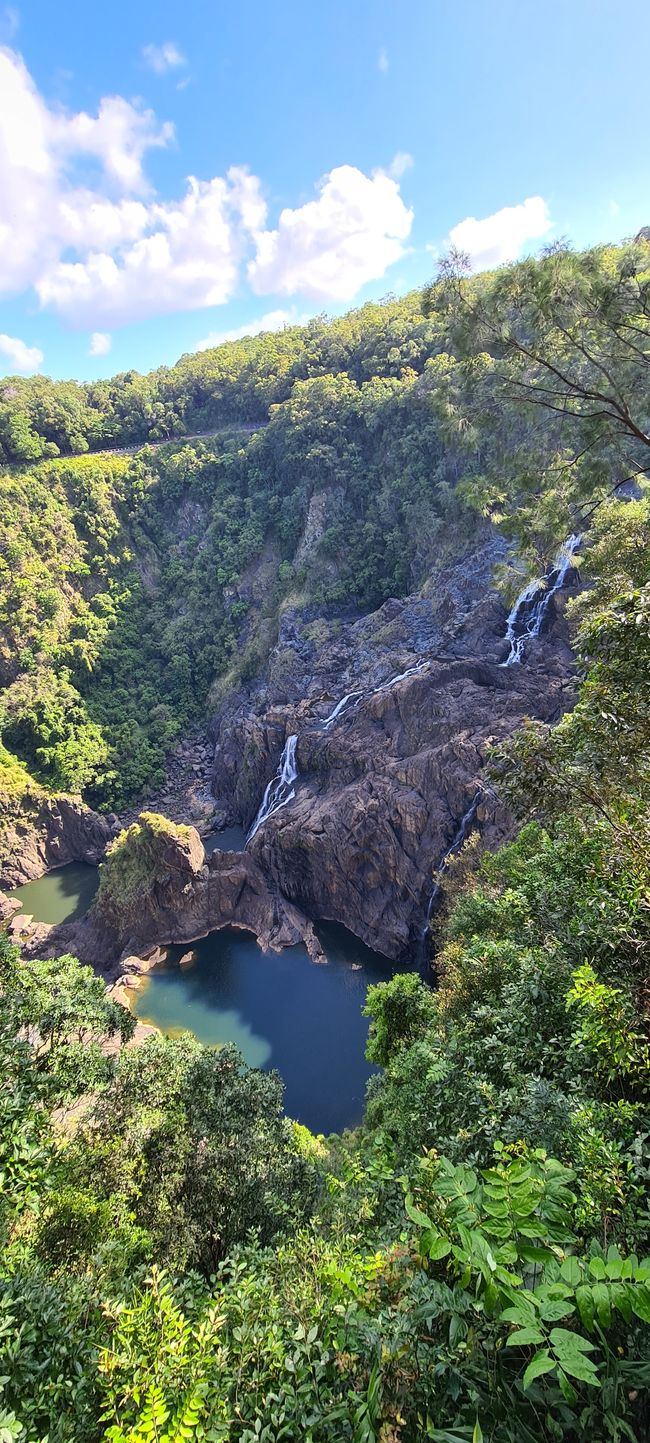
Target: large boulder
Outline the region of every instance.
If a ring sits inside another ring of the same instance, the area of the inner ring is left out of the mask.
[[[252,931],[264,949],[278,949],[304,941],[314,958],[323,955],[309,920],[266,878],[253,857],[245,853],[214,852],[207,860],[199,834],[192,826],[176,825],[158,814],[144,813],[112,842],[100,871],[100,884],[96,900],[86,917],[75,923],[49,928],[40,925],[26,942],[26,951],[48,956],[67,950],[107,972],[120,972],[123,958],[150,953],[155,947],[190,942],[228,925]]]

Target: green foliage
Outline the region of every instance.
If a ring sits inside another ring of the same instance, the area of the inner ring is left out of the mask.
[[[0,475],[0,494],[7,537],[0,560],[0,731],[7,747],[44,787],[82,792],[93,805],[120,808],[163,783],[164,758],[181,730],[204,719],[211,690],[220,679],[252,679],[267,659],[282,599],[298,584],[303,601],[371,607],[422,582],[438,550],[441,532],[460,519],[449,489],[456,461],[442,450],[426,365],[437,348],[437,326],[422,317],[417,294],[344,317],[224,346],[143,378],[132,373],[87,387],[17,377],[0,395],[0,455],[22,466]],[[294,563],[313,497],[323,502],[325,526],[306,564]],[[132,443],[137,456],[69,453]],[[14,414],[37,440],[13,445],[10,433]],[[276,573],[273,589],[258,586],[256,572],[269,558]],[[183,432],[214,433],[184,443]],[[146,441],[178,439],[156,451]]]
[[[397,974],[390,982],[369,987],[364,1012],[371,1020],[366,1054],[369,1060],[384,1067],[388,1065],[398,1050],[409,1046],[423,1034],[435,1010],[435,1003],[430,991],[414,973]]]
[[[282,1085],[278,1076],[245,1069],[233,1046],[214,1051],[203,1048],[188,1035],[172,1040],[154,1034],[136,1049],[121,1052],[111,1085],[99,1095],[89,1120],[83,1123],[67,1156],[66,1172],[98,1201],[122,1198],[137,1224],[150,1236],[157,1257],[176,1266],[200,1267],[209,1272],[232,1245],[254,1227],[266,1242],[307,1206],[313,1185],[313,1162],[298,1153],[290,1123],[282,1116]]]
[[[469,847],[447,867],[435,992],[410,973],[368,990],[369,1058],[379,1065],[360,1132],[325,1142],[283,1116],[280,1078],[248,1070],[232,1047],[209,1052],[188,1036],[114,1050],[132,1024],[74,958],[24,963],[1,941],[0,1217],[6,1242],[0,1275],[0,1439],[129,1443],[198,1438],[234,1443],[303,1439],[316,1443],[543,1443],[642,1442],[650,1433],[650,1234],[648,961],[650,902],[649,502],[645,493],[621,505],[605,499],[624,477],[645,470],[649,443],[646,368],[650,250],[647,241],[575,256],[563,249],[472,280],[452,258],[420,316],[414,297],[182,359],[176,368],[83,387],[20,379],[0,396],[0,439],[8,460],[24,465],[1,479],[8,538],[0,560],[0,810],[41,799],[23,764],[45,785],[82,786],[96,801],[119,803],[156,779],[174,734],[205,704],[213,682],[253,678],[269,651],[283,598],[367,607],[420,582],[448,531],[469,532],[465,503],[502,525],[532,570],[545,569],[550,546],[589,520],[588,587],[572,606],[580,688],[576,707],[554,726],[529,725],[493,755],[494,782],[524,825],[493,857]],[[122,912],[163,872],[170,825],[149,813],[115,842],[102,871],[99,905]],[[55,453],[173,436],[177,444],[136,456],[48,460]],[[314,496],[326,524],[308,559],[295,557]],[[234,428],[211,443],[182,441],[183,431]],[[256,603],[257,563],[263,550],[271,583]]]
[[[43,1076],[43,1088],[56,1103],[69,1100],[97,1087],[110,1076],[111,1064],[102,1047],[109,1037],[127,1041],[134,1031],[134,1020],[127,1010],[109,997],[103,981],[71,954],[45,960],[20,960],[18,950],[0,941],[0,995],[5,1025],[13,1035],[24,1039],[30,1050],[30,1067]]]
[[[109,845],[104,862],[100,865],[100,881],[97,899],[98,909],[103,916],[115,919],[116,923],[128,918],[129,909],[138,904],[138,900],[168,875],[168,847],[172,841],[180,858],[184,851],[188,853],[193,833],[189,826],[174,823],[157,813],[142,812],[137,821],[118,835]]]

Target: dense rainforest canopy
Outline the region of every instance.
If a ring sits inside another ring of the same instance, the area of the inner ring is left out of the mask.
[[[295,592],[362,607],[416,584],[459,527],[470,530],[477,514],[506,529],[534,570],[569,530],[585,531],[582,594],[569,606],[580,679],[578,705],[554,727],[531,723],[492,756],[491,779],[519,821],[513,840],[491,857],[470,842],[450,865],[436,928],[438,990],[405,973],[368,993],[369,1057],[384,1069],[372,1081],[363,1128],[342,1138],[316,1139],[283,1117],[281,1080],[246,1070],[234,1051],[157,1037],[116,1053],[98,1043],[129,1031],[130,1021],[74,959],[22,964],[6,941],[0,948],[4,1253],[0,1281],[1,1436],[17,1440],[310,1440],[314,1443],[482,1443],[646,1439],[650,1430],[650,1121],[649,930],[650,502],[647,489],[650,246],[644,242],[577,255],[564,250],[473,280],[453,261],[425,298],[426,321],[415,298],[179,363],[180,387],[206,369],[204,402],[191,416],[224,429],[220,441],[114,459],[48,460],[6,473],[13,561],[3,577],[4,770],[16,782],[17,757],[53,787],[75,759],[89,793],[118,796],[124,758],[131,758],[130,788],[147,783],[174,731],[233,669],[237,635],[255,639],[230,603],[253,556],[272,546],[278,578],[271,609]],[[341,528],[301,575],[293,560],[311,495],[325,481],[341,490]],[[209,412],[222,367],[242,366],[241,411]],[[225,425],[269,421],[245,441]],[[253,413],[255,355],[264,399]],[[98,388],[70,388],[89,408]],[[46,545],[52,596],[43,606]],[[305,370],[319,352],[324,372]]]

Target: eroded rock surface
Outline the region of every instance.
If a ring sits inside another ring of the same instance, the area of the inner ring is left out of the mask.
[[[528,716],[552,721],[573,703],[573,685],[562,598],[553,599],[544,636],[530,644],[524,665],[505,668],[505,608],[491,581],[495,562],[503,557],[503,543],[491,539],[414,597],[387,602],[373,615],[344,624],[311,623],[296,615],[287,616],[265,680],[229,701],[212,725],[216,756],[212,790],[233,819],[250,828],[288,737],[297,734],[295,796],[260,825],[248,847],[267,879],[311,917],[340,921],[369,945],[393,958],[413,950],[425,926],[433,875],[478,790],[482,793],[476,817],[488,847],[499,844],[511,822],[486,783],[485,764],[490,745],[507,737]],[[344,695],[352,696],[335,721],[324,723]]]
[[[110,822],[86,807],[78,797],[61,795],[51,797],[40,791],[26,791],[23,798],[12,804],[11,814],[4,819],[0,842],[0,883],[8,887],[16,886],[43,875],[47,871],[74,861],[95,864],[101,860],[114,833]]]
[[[231,924],[254,932],[262,948],[278,950],[302,941],[316,960],[323,955],[310,921],[270,883],[251,854],[215,852],[207,859],[198,833],[191,827],[174,828],[171,823],[168,830],[157,829],[154,864],[146,873],[134,867],[131,885],[126,867],[118,872],[109,888],[103,880],[96,900],[86,917],[77,922],[54,927],[33,927],[23,943],[26,954],[51,955],[69,951],[106,972],[116,974],[123,970],[129,953],[144,956],[158,946],[190,942]],[[149,825],[145,813],[137,824]]]

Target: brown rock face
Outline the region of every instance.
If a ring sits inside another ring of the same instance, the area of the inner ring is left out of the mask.
[[[302,941],[316,960],[323,954],[309,920],[267,880],[251,854],[215,852],[206,860],[199,834],[191,827],[175,828],[169,823],[169,831],[156,834],[153,866],[148,854],[146,873],[133,868],[130,884],[127,870],[118,873],[109,888],[103,879],[96,901],[86,917],[76,923],[34,928],[25,948],[27,954],[54,955],[69,950],[85,961],[108,971],[120,971],[122,957],[147,953],[157,946],[190,942],[230,924],[254,932],[263,949],[279,950]],[[137,824],[147,824],[146,813]]]
[[[505,607],[489,584],[496,548],[489,546],[447,575],[444,586],[403,602],[389,601],[375,615],[352,623],[310,649],[296,625],[288,627],[271,662],[268,681],[230,704],[213,724],[216,752],[213,791],[235,818],[250,827],[288,736],[297,734],[295,795],[264,821],[248,844],[265,877],[312,918],[340,921],[370,946],[392,958],[413,952],[425,928],[433,877],[475,796],[481,792],[475,817],[487,846],[499,845],[511,823],[487,784],[484,768],[490,744],[503,740],[529,716],[551,721],[572,705],[571,659],[560,607],[550,606],[546,636],[530,643],[524,664],[505,668]],[[349,692],[353,695],[336,719],[324,725],[336,702]],[[273,685],[273,676],[282,675],[282,688]]]
[[[40,793],[27,793],[20,804],[12,808],[12,815],[4,822],[0,844],[0,884],[13,887],[40,876],[49,870],[74,861],[81,861],[94,864],[100,861],[113,834],[111,826],[105,819],[85,806],[78,797],[62,795],[50,797]]]
[[[439,865],[477,791],[486,787],[482,772],[489,743],[504,739],[528,714],[547,718],[558,713],[568,701],[562,679],[527,672],[505,673],[497,667],[472,663],[436,664],[362,703],[325,733],[318,726],[299,733],[296,756],[299,772],[295,798],[262,825],[249,845],[263,872],[311,917],[339,920],[374,948],[393,958],[411,949],[424,928],[434,869]],[[507,819],[487,789],[478,816],[486,842],[495,844],[507,831]]]

